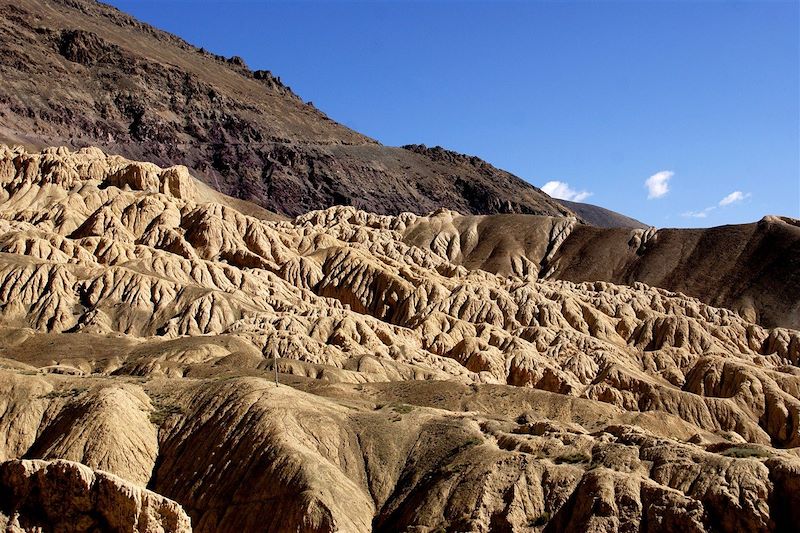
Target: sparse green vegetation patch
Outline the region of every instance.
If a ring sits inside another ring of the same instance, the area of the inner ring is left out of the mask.
[[[173,415],[184,414],[180,407],[173,405],[167,405],[160,404],[154,405],[154,409],[150,413],[149,418],[152,424],[159,426],[168,418]]]
[[[414,406],[406,404],[394,404],[390,407],[395,413],[406,414],[412,412],[415,408]]]
[[[743,447],[731,447],[721,452],[720,454],[727,457],[736,458],[761,458],[770,457],[773,455],[769,451],[757,448]]]
[[[468,448],[466,447],[471,447],[483,444],[484,440],[478,437],[473,437],[468,439],[464,442],[463,447]]]
[[[591,461],[591,457],[585,453],[576,452],[574,453],[568,453],[560,456],[554,459],[555,464],[571,464],[588,463]]]
[[[88,390],[86,387],[71,387],[73,388],[57,389],[53,390],[43,395],[38,398],[45,399],[75,398]]]
[[[165,395],[159,394],[154,394],[151,398],[152,410],[149,414],[149,418],[150,422],[157,426],[161,426],[171,415],[180,415],[184,414],[182,407],[171,402]]]

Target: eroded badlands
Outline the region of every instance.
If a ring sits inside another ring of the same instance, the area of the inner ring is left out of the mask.
[[[790,530],[800,524],[800,332],[783,328],[766,329],[730,310],[711,307],[685,295],[647,286],[539,280],[538,268],[500,274],[456,264],[455,241],[444,233],[421,248],[411,244],[459,216],[446,210],[428,215],[379,216],[344,207],[312,212],[288,222],[218,194],[193,179],[183,167],[163,169],[87,148],[76,152],[52,148],[36,154],[0,146],[0,461],[0,524],[14,531],[53,526],[55,520],[142,531],[198,530],[343,531],[767,531]],[[545,256],[575,219],[562,219],[541,244]],[[66,511],[55,517],[41,501],[46,492]],[[630,247],[640,246],[651,236],[644,230],[630,230]],[[457,239],[460,250],[479,237],[463,232]]]

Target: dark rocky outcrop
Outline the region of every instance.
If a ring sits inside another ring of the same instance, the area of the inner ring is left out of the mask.
[[[228,195],[256,203],[275,212],[292,216],[334,205],[350,205],[376,213],[396,214],[405,211],[423,214],[444,206],[465,213],[522,213],[569,216],[573,212],[532,185],[481,160],[436,148],[385,146],[334,121],[298,97],[278,77],[265,70],[251,71],[241,58],[217,56],[138,21],[108,6],[87,0],[1,0],[0,17],[0,142],[38,147],[54,145],[103,147],[106,151],[167,166],[182,163],[207,184]]]

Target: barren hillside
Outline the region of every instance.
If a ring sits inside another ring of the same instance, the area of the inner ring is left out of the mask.
[[[708,304],[729,308],[762,325],[800,328],[800,221],[786,217],[766,216],[757,223],[700,229],[636,229],[591,227],[568,218],[520,215],[466,216],[440,210],[435,216],[421,217],[403,233],[405,242],[431,250],[442,257],[471,269],[479,268],[501,274],[530,275],[546,279],[561,279],[575,282],[602,281],[630,285],[640,282],[693,296]]]
[[[428,212],[444,206],[467,214],[516,212],[559,216],[573,212],[528,183],[481,160],[441,149],[421,146],[387,147],[335,122],[297,96],[272,73],[262,70],[252,71],[238,58],[218,57],[134,19],[109,6],[86,0],[0,0],[0,141],[36,147],[63,145],[74,147],[99,146],[108,151],[165,165],[184,164],[206,183],[231,196],[251,201],[273,211],[292,216],[316,209],[345,204],[378,213]]]
[[[800,331],[762,327],[729,310],[709,306],[692,297],[644,285],[539,280],[536,271],[503,276],[460,266],[440,252],[408,244],[410,231],[438,216],[382,216],[347,207],[311,212],[288,221],[244,214],[242,205],[199,184],[184,167],[161,168],[90,150],[49,149],[37,154],[0,147],[0,368],[0,524],[28,531],[64,519],[67,531],[75,524],[115,524],[138,531],[438,531],[787,531],[799,524]],[[42,511],[42,494],[59,503],[60,514]]]

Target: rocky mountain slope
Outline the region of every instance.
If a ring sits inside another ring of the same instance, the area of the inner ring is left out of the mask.
[[[599,206],[581,202],[575,202],[564,200],[557,200],[563,205],[572,211],[576,215],[578,219],[590,225],[603,228],[620,228],[647,229],[649,226],[637,220],[604,208]]]
[[[532,275],[547,279],[561,279],[575,282],[602,281],[630,285],[640,282],[687,294],[709,304],[735,310],[752,321],[768,326],[781,326],[800,329],[800,221],[786,217],[767,216],[757,223],[700,229],[632,229],[591,227],[566,218],[520,215],[466,216],[440,210],[435,216],[421,217],[403,234],[405,242],[434,251],[437,255],[471,269],[478,268],[501,274]]]
[[[197,183],[184,167],[161,168],[90,149],[49,149],[37,154],[0,147],[0,462],[0,492],[0,522],[28,531],[45,519],[32,513],[44,493],[31,489],[32,478],[53,498],[68,501],[101,483],[80,509],[94,520],[109,514],[108,501],[132,501],[125,523],[148,523],[147,531],[185,529],[181,508],[196,531],[788,531],[800,524],[800,398],[800,331],[767,327],[685,295],[640,284],[538,280],[539,267],[504,276],[459,265],[477,233],[465,225],[454,239],[448,228],[460,226],[454,214],[382,216],[346,207],[311,212],[288,221],[243,214],[244,206]],[[440,217],[444,221],[441,241],[421,248],[411,242]],[[634,248],[645,247],[653,235],[639,230]]]
[[[0,463],[0,525],[6,531],[122,531],[146,533],[191,531],[190,519],[178,504],[111,474],[95,471],[81,464],[68,461],[13,460]]]
[[[100,146],[111,152],[164,165],[184,164],[209,185],[229,195],[254,202],[273,211],[292,216],[342,203],[378,213],[427,212],[444,206],[465,213],[526,213],[558,216],[573,214],[570,210],[526,182],[479,159],[425,146],[388,147],[334,122],[300,98],[268,71],[252,71],[238,58],[223,58],[198,49],[175,37],[141,23],[111,7],[88,0],[0,0],[0,141],[38,147],[51,145]]]

